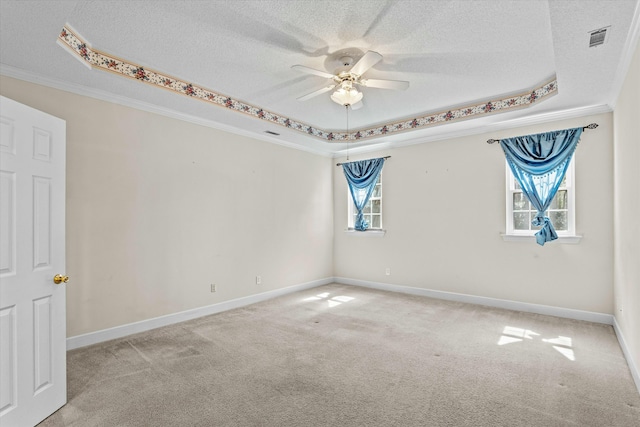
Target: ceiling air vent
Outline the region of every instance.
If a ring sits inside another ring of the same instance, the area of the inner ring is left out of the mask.
[[[279,136],[280,134],[269,130],[265,130],[267,131],[263,131],[266,133],[272,135]]]
[[[594,47],[602,45],[606,43],[610,29],[610,26],[594,30],[589,32],[590,36],[589,47]]]

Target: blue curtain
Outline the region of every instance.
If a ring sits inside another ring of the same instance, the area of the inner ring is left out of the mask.
[[[369,223],[364,218],[362,210],[369,200],[374,189],[380,173],[384,164],[384,158],[372,159],[347,163],[342,164],[343,169],[353,201],[357,210],[357,215],[354,228],[359,231],[364,231],[369,228]]]
[[[507,161],[524,194],[537,210],[536,216],[532,222],[533,225],[542,227],[536,234],[536,240],[538,244],[543,245],[558,238],[557,234],[549,218],[544,216],[562,181],[577,145],[583,129],[576,128],[544,133],[511,138],[501,139],[500,143],[505,153]]]

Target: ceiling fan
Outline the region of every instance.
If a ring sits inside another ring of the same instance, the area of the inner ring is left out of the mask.
[[[304,101],[332,90],[337,89],[331,94],[331,99],[338,104],[345,106],[351,106],[352,109],[358,109],[362,107],[362,103],[363,93],[357,90],[357,86],[376,88],[399,90],[405,90],[410,86],[408,81],[373,79],[366,79],[362,78],[363,74],[384,58],[379,53],[372,51],[368,51],[351,67],[354,60],[353,56],[346,55],[339,58],[342,67],[333,74],[301,65],[295,65],[290,67],[299,71],[327,78],[332,80],[331,84],[296,99],[300,101]]]

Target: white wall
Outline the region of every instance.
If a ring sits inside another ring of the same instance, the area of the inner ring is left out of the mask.
[[[383,208],[385,236],[381,238],[365,238],[346,233],[347,187],[341,168],[334,167],[334,274],[338,277],[407,286],[589,311],[613,314],[612,167],[613,130],[611,113],[473,136],[414,145],[356,157],[351,160],[391,155],[383,170]],[[504,154],[499,146],[486,144],[487,139],[522,135],[586,125],[595,121],[601,126],[584,132],[576,153],[577,209],[576,220],[577,232],[585,237],[576,245],[549,243],[542,247],[533,242],[505,242],[499,234],[505,232],[505,167]],[[391,276],[384,275],[386,267],[391,268]]]
[[[67,273],[71,278],[67,290],[67,336],[74,336],[276,289],[332,277],[332,159],[109,103],[9,78],[1,77],[0,86],[2,95],[67,120]],[[217,283],[218,293],[210,293],[210,283]],[[256,286],[255,275],[262,275],[262,285]]]
[[[640,45],[639,43],[615,107],[614,118],[614,160],[615,164],[614,173],[614,271],[615,317],[626,342],[636,370],[637,376],[640,372],[640,221]],[[635,379],[640,391],[640,378]]]
[[[68,287],[68,335],[74,336],[275,289],[334,276],[613,314],[613,122],[612,113],[393,149],[358,158],[392,154],[383,171],[384,206],[386,237],[364,238],[345,234],[347,193],[344,177],[334,160],[9,78],[0,78],[2,94],[67,120],[68,133],[67,174],[67,263],[72,282]],[[596,121],[601,127],[584,133],[576,154],[577,198],[577,232],[585,237],[577,246],[553,242],[541,247],[533,242],[504,242],[500,235],[505,226],[504,157],[501,148],[484,143],[489,139],[581,126]],[[217,294],[208,292],[211,281],[219,285]],[[255,275],[262,275],[263,286],[255,285]]]

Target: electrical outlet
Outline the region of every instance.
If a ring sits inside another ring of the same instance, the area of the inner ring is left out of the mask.
[[[261,284],[261,276],[256,276],[256,284],[259,285]]]
[[[217,285],[215,284],[211,284],[210,286],[210,290],[213,294],[214,293],[217,291]]]
[[[385,273],[387,276],[391,274],[390,272],[390,268],[388,266],[385,271]]]

